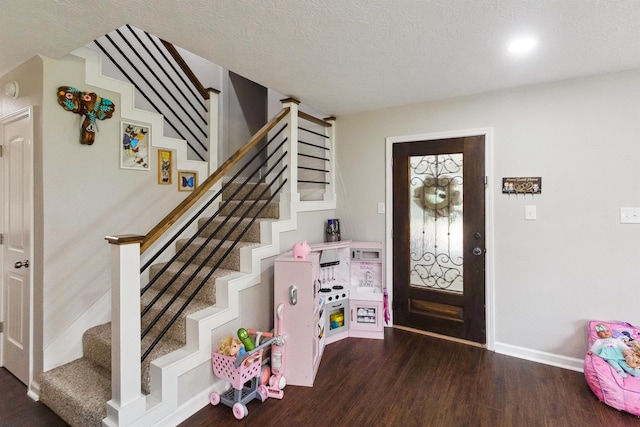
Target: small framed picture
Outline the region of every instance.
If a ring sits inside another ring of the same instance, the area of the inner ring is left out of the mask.
[[[197,172],[178,172],[178,187],[179,191],[193,191],[197,185]]]
[[[172,150],[158,150],[158,184],[164,185],[168,185],[172,184]]]
[[[121,139],[120,156],[121,160],[120,167],[124,169],[145,170],[150,170],[149,154],[150,126],[123,121],[121,122]]]

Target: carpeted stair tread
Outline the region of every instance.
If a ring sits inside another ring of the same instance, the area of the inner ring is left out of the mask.
[[[211,266],[205,266],[191,279],[191,275],[199,268],[199,264],[189,264],[184,270],[175,280],[173,284],[168,288],[167,292],[177,292],[189,279],[190,281],[185,291],[189,295],[204,280],[211,270]],[[199,293],[196,298],[207,302],[211,305],[215,304],[216,300],[215,295],[215,280],[238,271],[218,268],[211,275]],[[178,261],[173,261],[157,280],[152,285],[150,289],[160,290],[185,266],[184,262]],[[150,277],[155,277],[168,263],[153,264],[150,268]]]
[[[227,241],[222,243],[210,260],[206,261],[207,257],[220,244],[220,240],[212,239],[203,250],[201,250],[193,261],[198,264],[206,262],[206,265],[215,266],[218,262],[232,245],[234,243]],[[221,268],[240,271],[240,249],[249,246],[256,246],[256,243],[244,242],[240,241],[235,246],[224,258],[220,264]],[[185,263],[201,246],[205,244],[206,238],[198,237],[186,248],[177,259]],[[181,250],[185,245],[189,239],[181,239],[175,242],[177,250]]]
[[[227,240],[237,240],[243,232],[242,241],[260,243],[260,223],[266,221],[271,221],[272,219],[263,218],[257,219],[250,225],[252,218],[245,218],[241,220],[236,217],[216,217],[213,221],[204,228],[200,235],[202,237],[208,237],[212,235],[217,239],[222,239],[230,232]],[[204,227],[209,218],[203,218],[198,221],[198,229]],[[222,223],[229,218],[224,224]]]
[[[111,397],[111,387],[110,374],[99,366],[84,358],[81,358],[41,374],[40,382],[40,401],[52,410],[72,426],[79,427],[101,426],[101,422],[106,416],[106,403]]]

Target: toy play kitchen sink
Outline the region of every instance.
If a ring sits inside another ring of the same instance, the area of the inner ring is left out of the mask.
[[[358,293],[380,293],[380,289],[376,287],[370,286],[357,286],[356,291]]]

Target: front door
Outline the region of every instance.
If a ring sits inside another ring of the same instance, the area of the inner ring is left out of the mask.
[[[486,343],[485,284],[485,144],[484,135],[476,136],[397,143],[393,145],[393,296],[394,324],[484,344]]]
[[[2,336],[3,366],[28,386],[30,379],[31,291],[31,262],[32,196],[33,151],[32,138],[33,122],[30,109],[26,108],[11,115],[0,118],[3,152],[2,165],[3,173],[2,177],[3,217],[2,273],[3,301],[2,305],[4,324]]]

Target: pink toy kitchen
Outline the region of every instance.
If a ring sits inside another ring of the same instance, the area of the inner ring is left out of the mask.
[[[326,243],[293,247],[293,251],[282,254],[274,262],[274,308],[281,311],[273,314],[284,319],[282,332],[286,347],[286,355],[282,362],[288,385],[312,386],[326,345],[349,337],[375,339],[384,339],[385,313],[384,297],[385,293],[382,246],[380,242],[337,241]]]

